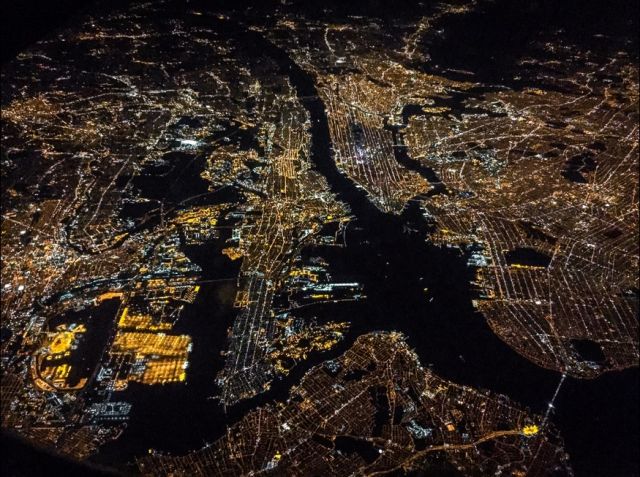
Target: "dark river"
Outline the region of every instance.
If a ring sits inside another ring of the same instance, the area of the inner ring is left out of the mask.
[[[349,206],[355,218],[346,231],[347,248],[323,247],[305,250],[305,256],[323,256],[330,264],[333,276],[364,283],[367,299],[359,302],[319,306],[305,312],[322,319],[351,322],[352,328],[346,340],[329,353],[313,356],[304,366],[299,366],[286,378],[275,383],[270,391],[225,411],[215,399],[207,399],[217,393],[213,379],[224,364],[220,352],[226,348],[226,333],[237,312],[232,307],[235,291],[235,281],[212,282],[204,285],[195,303],[186,308],[177,330],[194,337],[187,385],[148,387],[133,385],[116,398],[133,402],[130,425],[119,440],[107,446],[95,460],[99,462],[128,462],[152,448],[173,453],[183,453],[219,438],[227,426],[239,420],[249,409],[275,399],[286,399],[290,386],[298,381],[309,366],[340,355],[360,334],[375,330],[396,330],[404,333],[423,364],[445,379],[504,394],[539,413],[543,412],[560,379],[559,374],[538,367],[516,353],[492,332],[481,315],[474,311],[469,283],[473,273],[466,265],[466,258],[458,250],[437,247],[426,242],[427,227],[414,201],[398,216],[382,213],[369,202],[364,192],[338,171],[330,153],[330,138],[324,105],[318,97],[313,78],[294,63],[287,53],[255,32],[243,29],[240,25],[216,20],[221,30],[245,48],[256,49],[276,62],[282,72],[288,76],[312,119],[312,159],[316,168],[327,180],[333,192]],[[634,369],[588,381],[567,379],[556,403],[557,413],[551,418],[563,435],[577,476],[634,476],[638,410],[638,370]],[[203,280],[217,280],[236,276],[239,266],[220,254],[226,235],[218,240],[186,250],[188,256],[203,269]],[[438,179],[428,169],[420,172],[436,184]]]

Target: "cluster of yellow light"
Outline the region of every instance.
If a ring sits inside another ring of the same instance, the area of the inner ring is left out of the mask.
[[[223,248],[222,253],[228,257],[232,260],[235,260],[242,257],[244,255],[241,249],[233,247]]]
[[[289,335],[280,342],[281,348],[271,353],[270,358],[273,360],[276,373],[286,375],[290,369],[290,365],[285,364],[290,360],[297,361],[306,359],[309,353],[315,351],[324,351],[329,350],[335,346],[342,338],[343,333],[348,329],[348,323],[340,323],[332,322],[320,327],[307,330],[300,333]],[[292,323],[285,322],[288,326]]]
[[[249,306],[249,292],[246,290],[238,290],[234,303],[234,307],[239,308],[244,308],[248,306]]]
[[[57,327],[55,332],[48,333],[47,340],[39,352],[34,355],[31,363],[30,370],[34,385],[39,389],[43,391],[52,392],[57,390],[62,391],[68,391],[81,389],[86,383],[87,379],[83,378],[74,386],[69,386],[67,380],[71,371],[72,367],[69,363],[59,361],[70,357],[73,347],[79,335],[86,332],[86,327],[82,324],[69,326],[64,324]],[[55,360],[57,364],[50,364]]]
[[[543,269],[547,267],[542,266],[529,265],[519,264],[515,263],[517,264],[511,264],[510,266],[511,268],[522,269]]]
[[[96,302],[100,303],[107,300],[114,299],[122,299],[123,297],[123,293],[121,292],[115,292],[109,291],[111,292],[107,292],[103,293],[96,298]]]
[[[289,276],[293,277],[297,277],[299,276],[308,278],[309,280],[313,282],[317,282],[318,280],[318,275],[310,270],[306,269],[307,268],[304,268],[300,269],[294,269],[290,271]]]
[[[113,236],[112,243],[114,245],[121,241],[124,241],[129,235],[128,231],[123,233],[117,234]]]
[[[17,124],[23,123],[34,118],[42,119],[50,117],[54,115],[58,112],[56,106],[49,102],[45,96],[38,96],[20,100],[15,100],[2,110],[1,118],[10,120]]]
[[[49,347],[50,353],[55,355],[62,354],[70,350],[74,337],[74,333],[69,331],[64,331],[55,335],[55,336]]]
[[[162,288],[166,285],[166,281],[163,279],[151,279],[145,282],[147,290],[148,289],[155,289]]]
[[[330,299],[330,295],[328,294],[312,294],[311,297],[313,299]]]
[[[118,322],[118,327],[121,328],[152,331],[166,331],[172,329],[172,324],[164,322],[154,323],[151,315],[145,314],[137,314],[129,313],[128,307],[125,307]]]
[[[187,335],[169,335],[161,333],[121,332],[117,332],[113,345],[114,352],[134,352],[140,355],[179,356],[187,353],[187,349],[192,339]]]
[[[183,382],[186,378],[186,373],[184,366],[186,360],[176,359],[158,359],[149,361],[142,377],[142,384],[153,384],[175,382]]]
[[[58,391],[74,391],[83,389],[88,380],[85,376],[78,380],[75,385],[71,386],[67,381],[73,367],[70,364],[64,363],[52,366],[45,365],[38,369],[42,362],[37,359],[31,369],[34,385],[40,390],[49,392]]]
[[[128,316],[128,307],[124,307],[123,311],[118,322],[118,326],[121,327],[125,324]]]
[[[200,226],[204,225],[214,227],[217,223],[218,207],[199,207],[190,209],[182,212],[174,219],[175,223],[183,225],[196,225]]]
[[[140,290],[144,287],[148,292],[154,292],[154,300],[159,301],[163,300],[166,303],[169,298],[173,299],[193,303],[200,289],[200,285],[194,285],[192,277],[175,277],[169,280],[160,278],[158,279],[151,279],[144,282],[137,282],[136,289]],[[185,257],[181,257],[178,261],[188,260]]]
[[[145,368],[142,374],[132,374],[129,379],[147,384],[161,384],[185,381],[186,377],[186,369],[188,361],[188,354],[191,342],[191,338],[187,335],[169,335],[162,333],[117,332],[112,348],[112,353],[132,354],[136,361],[145,361]]]
[[[422,111],[423,110],[425,114],[440,114],[445,113],[449,111],[449,107],[431,107],[426,106],[422,107]]]
[[[86,378],[82,378],[76,386],[68,386],[67,380],[72,369],[72,366],[68,364],[62,364],[55,366],[46,366],[40,370],[40,378],[54,387],[58,391],[81,389],[85,385],[87,380]]]
[[[68,364],[62,364],[57,366],[46,366],[41,370],[40,374],[43,379],[48,380],[52,380],[56,385],[58,380],[62,380],[62,383],[68,377],[72,367]]]
[[[535,425],[529,425],[524,427],[522,430],[523,435],[527,436],[531,436],[536,435],[539,431],[540,430],[538,426],[534,424]]]
[[[86,332],[86,327],[82,324],[68,330],[65,325],[60,326],[57,333],[53,335],[53,337],[48,346],[47,353],[48,354],[47,359],[51,359],[52,356],[57,355],[69,355],[72,346],[76,338],[76,334],[81,334]]]

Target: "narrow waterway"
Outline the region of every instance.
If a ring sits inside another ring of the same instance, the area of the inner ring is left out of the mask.
[[[463,257],[457,250],[432,246],[425,241],[425,230],[417,205],[412,204],[399,216],[381,212],[368,200],[366,193],[338,170],[331,156],[329,131],[324,105],[318,95],[312,76],[300,68],[287,53],[254,31],[247,31],[245,40],[260,45],[262,51],[278,63],[282,72],[286,73],[310,115],[312,140],[311,159],[339,199],[347,203],[356,219],[347,232],[347,248],[320,251],[341,274],[351,276],[364,283],[368,300],[357,305],[362,311],[356,314],[349,313],[356,334],[372,330],[396,330],[404,332],[425,365],[431,365],[437,374],[451,380],[504,393],[538,410],[543,410],[557,383],[558,374],[539,368],[517,354],[493,334],[482,317],[473,310],[469,285],[472,274]],[[404,226],[408,223],[418,232],[410,232]]]
[[[348,204],[355,218],[346,231],[347,248],[321,247],[304,250],[306,256],[320,255],[330,263],[332,275],[363,283],[368,297],[365,301],[311,307],[303,313],[323,319],[351,322],[348,338],[327,354],[313,354],[310,360],[295,368],[287,378],[275,381],[270,391],[225,410],[217,401],[208,398],[216,393],[214,379],[224,361],[219,352],[226,347],[226,331],[236,315],[229,298],[234,293],[233,285],[221,283],[204,286],[194,305],[187,308],[178,331],[193,335],[194,344],[187,385],[148,388],[133,385],[121,398],[135,403],[130,425],[120,440],[106,447],[98,460],[102,462],[129,462],[150,447],[177,454],[199,447],[222,436],[228,426],[239,420],[251,409],[275,400],[285,400],[292,385],[297,383],[309,367],[342,354],[360,334],[376,330],[395,330],[403,332],[425,366],[440,376],[455,382],[502,393],[540,413],[544,412],[560,378],[559,374],[538,367],[516,353],[496,336],[471,305],[472,293],[468,285],[473,275],[460,251],[437,247],[425,241],[427,227],[415,202],[410,204],[401,215],[384,214],[373,206],[363,191],[338,170],[331,156],[329,131],[324,105],[318,96],[312,76],[300,68],[286,52],[256,32],[229,21],[216,20],[218,29],[246,49],[253,49],[273,60],[290,80],[311,118],[311,159],[339,199]],[[550,417],[560,428],[570,453],[578,464],[576,475],[625,475],[618,473],[598,473],[597,469],[613,469],[600,455],[618,456],[617,465],[627,468],[635,441],[611,448],[617,427],[630,425],[638,395],[637,369],[623,373],[613,373],[593,381],[566,380],[556,404],[561,413]],[[202,268],[204,278],[228,277],[237,272],[237,265],[211,258],[219,255],[224,240],[189,251],[188,256]],[[589,433],[583,433],[585,419],[590,422]]]
[[[456,250],[436,247],[423,241],[426,227],[415,203],[407,207],[401,216],[385,215],[371,204],[363,191],[338,170],[331,156],[329,131],[324,105],[318,95],[312,76],[300,68],[287,53],[255,32],[249,32],[250,41],[260,44],[264,52],[277,62],[290,79],[312,119],[312,159],[318,171],[323,174],[338,197],[349,205],[356,220],[348,230],[346,248],[320,251],[341,274],[350,276],[364,283],[368,299],[362,303],[331,307],[330,316],[336,320],[342,318],[352,322],[352,334],[345,346],[360,334],[373,330],[399,330],[407,335],[409,344],[415,348],[423,364],[443,378],[504,394],[540,413],[544,411],[560,379],[560,374],[536,366],[512,350],[493,333],[481,315],[473,311],[469,283],[473,275],[464,258]],[[558,414],[552,414],[552,421],[559,427],[575,466],[576,476],[627,475],[637,465],[634,461],[638,444],[637,420],[638,368],[610,373],[595,380],[566,379],[556,403]],[[420,172],[437,185],[437,178],[427,170]],[[419,233],[406,232],[407,223]],[[631,439],[615,439],[619,435],[631,436]]]

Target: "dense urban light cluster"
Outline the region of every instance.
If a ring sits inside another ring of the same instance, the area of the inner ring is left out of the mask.
[[[435,63],[436,49],[452,39],[447,32],[487,7],[487,1],[437,2],[389,21],[372,14],[353,15],[286,2],[230,13],[166,0],[103,8],[26,50],[2,67],[1,427],[78,461],[127,452],[113,467],[145,475],[391,475],[424,470],[454,475],[573,476],[562,427],[554,420],[554,404],[566,380],[590,379],[638,365],[638,262],[639,258],[638,65],[626,38],[594,36],[592,49],[573,42],[566,30],[540,31],[499,78]],[[545,381],[526,403],[493,384],[501,382],[501,366],[540,371],[522,387]],[[506,362],[467,363],[495,351]],[[200,421],[219,426],[208,435]]]

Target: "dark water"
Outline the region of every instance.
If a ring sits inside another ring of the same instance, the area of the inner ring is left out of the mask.
[[[316,167],[327,179],[333,191],[348,204],[357,219],[347,234],[347,247],[322,254],[343,273],[363,282],[369,299],[365,303],[352,304],[358,311],[340,307],[353,323],[353,336],[374,329],[395,329],[405,332],[424,365],[432,365],[435,372],[444,378],[506,394],[537,412],[543,411],[559,379],[558,374],[537,367],[516,353],[493,334],[482,317],[473,311],[469,286],[471,272],[458,252],[425,244],[422,233],[402,233],[404,222],[418,220],[416,207],[408,207],[401,217],[381,213],[366,199],[365,194],[338,172],[329,150],[330,141],[324,106],[318,98],[312,78],[294,64],[285,52],[266,41],[263,48],[289,76],[312,119],[312,158]],[[637,425],[638,369],[618,373],[611,373],[592,381],[568,380],[558,405],[559,411],[556,421],[565,439],[578,475],[636,475],[638,432]],[[586,418],[598,423],[598,432],[593,425],[583,425]],[[258,34],[251,33],[252,41],[259,42]],[[609,452],[593,452],[599,448]],[[602,418],[595,418],[600,409]]]
[[[143,196],[148,198],[171,203],[179,203],[193,196],[209,192],[209,182],[201,178],[199,174],[204,168],[206,160],[204,156],[178,152],[171,152],[164,155],[162,164],[150,164],[138,175],[133,180],[134,186],[140,190]]]
[[[551,257],[546,254],[530,248],[523,248],[519,247],[505,252],[505,260],[508,265],[516,265],[540,267],[548,267],[551,261]]]
[[[312,356],[305,366],[296,367],[289,377],[276,382],[271,391],[226,410],[209,397],[218,393],[213,379],[225,362],[219,351],[226,349],[227,331],[237,312],[231,307],[235,293],[235,280],[204,283],[195,303],[185,309],[176,331],[193,336],[193,346],[186,385],[155,387],[134,385],[113,397],[134,403],[130,424],[121,439],[103,449],[95,461],[124,463],[152,448],[181,454],[220,437],[228,425],[240,419],[250,409],[274,399],[283,400],[309,366],[342,354],[359,335],[373,330],[398,330],[405,333],[423,363],[443,378],[503,393],[541,413],[559,381],[558,374],[537,367],[515,353],[490,331],[482,316],[473,311],[469,283],[472,275],[463,256],[456,250],[432,246],[423,241],[427,230],[416,204],[409,206],[400,217],[380,213],[354,185],[337,170],[329,152],[330,141],[325,112],[312,79],[283,52],[256,33],[229,22],[217,26],[248,49],[272,58],[289,77],[312,118],[312,158],[316,167],[327,179],[333,191],[349,205],[356,219],[348,228],[345,249],[322,247],[304,252],[323,256],[331,263],[331,274],[364,283],[368,299],[364,302],[320,305],[303,312],[321,320],[350,321],[353,327],[346,340],[328,354]],[[564,436],[577,476],[633,476],[637,473],[638,421],[638,369],[609,374],[593,381],[567,379],[556,403],[558,411],[552,418]],[[534,38],[535,29],[520,29],[522,22],[509,20],[527,18],[533,7],[520,8],[521,1],[503,12],[504,1],[476,15],[453,20],[441,42],[429,47],[434,61],[445,67],[475,70],[479,78],[515,85],[508,75],[514,66],[518,47]],[[199,178],[203,158],[179,153],[167,158],[167,168],[151,168],[133,184],[149,198],[176,204],[196,194],[206,194],[208,185]],[[188,256],[203,269],[203,280],[223,280],[237,275],[239,263],[229,261],[220,254],[225,236],[204,245],[185,249]],[[439,181],[433,172],[407,157],[400,138],[396,136],[396,158],[404,166],[423,174],[440,191]],[[149,205],[133,204],[122,213],[139,224],[154,225],[156,201]],[[369,3],[370,11],[383,17],[391,9],[411,11],[410,2],[393,3],[377,1]],[[231,125],[220,133],[248,147],[252,135],[241,133],[235,137]],[[557,28],[558,22],[545,23],[546,17],[537,16],[530,24],[545,29]],[[595,23],[606,31],[624,27],[603,17]],[[302,7],[323,16],[324,2]],[[455,111],[464,98],[441,99]],[[584,161],[567,165],[583,173],[590,165]],[[362,13],[349,2],[342,2],[347,13]],[[206,196],[199,203],[211,203],[222,199]],[[572,7],[557,7],[566,18]],[[408,108],[402,119],[421,111]],[[578,17],[594,19],[575,8]],[[185,124],[197,128],[196,120],[185,120]],[[555,2],[546,1],[547,9],[553,11]],[[405,232],[407,223],[418,233]]]
[[[583,361],[590,361],[598,363],[603,363],[606,358],[599,344],[591,340],[585,339],[575,339],[570,341],[572,346],[577,353]]]
[[[327,179],[331,188],[350,208],[356,220],[346,233],[347,248],[326,250],[322,255],[342,273],[364,283],[367,297],[366,303],[358,304],[362,311],[351,316],[361,316],[362,320],[353,320],[357,333],[378,329],[394,329],[405,332],[425,364],[432,363],[436,372],[446,378],[507,393],[516,398],[520,395],[528,398],[524,402],[541,410],[557,383],[557,375],[534,366],[507,347],[490,331],[482,318],[473,312],[469,282],[473,272],[466,267],[464,258],[456,250],[439,248],[426,243],[422,233],[403,233],[403,225],[410,221],[419,225],[419,212],[416,205],[408,207],[400,217],[382,213],[370,203],[365,194],[337,170],[330,153],[330,139],[324,106],[317,95],[313,79],[298,67],[285,52],[253,32],[246,34],[254,44],[261,41],[263,51],[277,62],[283,72],[287,74],[311,116],[312,158],[315,166]],[[496,372],[496,363],[505,363],[505,371]],[[536,389],[533,393],[518,391],[523,388]]]
[[[117,463],[124,464],[145,453],[151,448],[180,453],[204,446],[206,440],[223,433],[225,424],[233,415],[227,415],[217,401],[208,398],[216,394],[215,375],[225,362],[220,353],[226,346],[226,331],[235,317],[236,311],[233,306],[236,290],[236,277],[239,271],[240,261],[233,262],[221,253],[230,234],[229,229],[222,229],[221,237],[202,245],[185,247],[186,255],[202,268],[201,279],[201,289],[194,303],[186,306],[173,332],[177,334],[187,334],[192,337],[193,347],[189,359],[186,384],[176,384],[161,386],[146,386],[133,383],[123,392],[113,394],[113,400],[123,400],[133,403],[129,425],[120,439],[104,447],[95,460],[106,465]],[[223,219],[219,225],[229,225]],[[247,411],[240,408],[238,412]]]
[[[565,167],[561,173],[562,176],[573,182],[580,183],[587,183],[587,180],[583,173],[587,173],[595,171],[597,166],[597,162],[591,150],[586,152],[569,158],[565,165]]]
[[[342,353],[359,334],[378,329],[403,331],[425,365],[444,378],[504,393],[540,412],[559,380],[558,374],[540,369],[519,356],[498,339],[471,306],[472,293],[468,284],[471,273],[459,252],[424,244],[423,222],[416,207],[409,207],[400,218],[381,214],[351,182],[338,173],[330,157],[328,131],[323,104],[317,99],[303,100],[312,117],[313,161],[341,199],[348,203],[357,219],[348,229],[346,249],[319,248],[306,253],[323,255],[330,261],[333,274],[364,282],[369,300],[364,302],[317,306],[304,312],[311,316],[354,323],[348,338],[329,354],[312,356],[309,366]],[[195,303],[187,307],[177,330],[192,335],[194,343],[187,385],[156,387],[134,386],[114,398],[128,400],[134,404],[129,428],[119,441],[105,447],[96,460],[108,463],[128,461],[152,447],[181,454],[221,436],[227,424],[237,421],[248,409],[274,399],[285,399],[290,386],[298,381],[307,367],[298,366],[287,379],[275,383],[272,391],[224,411],[217,401],[206,399],[217,392],[213,379],[225,362],[218,352],[226,348],[226,332],[236,315],[232,305],[236,281],[204,283]],[[517,81],[513,79],[514,66],[522,51],[541,32],[569,26],[567,33],[573,37],[598,31],[613,35],[632,32],[633,44],[628,48],[637,51],[637,2],[543,1],[497,2],[475,14],[450,19],[445,34],[428,48],[434,62],[419,67],[432,71],[432,65],[476,71],[476,78],[516,86],[527,85],[527,78]],[[593,381],[567,379],[556,403],[558,411],[552,418],[563,434],[577,476],[634,476],[638,475],[638,429],[639,373],[637,369],[607,374]],[[2,22],[9,27],[11,44],[3,52],[3,61],[13,56],[18,49],[70,19],[71,6],[88,3],[68,0],[61,3],[26,1]],[[3,435],[3,475],[104,475],[100,472],[31,449]],[[288,56],[255,33],[246,33],[239,27],[220,26],[248,46],[275,59],[303,97],[316,95],[313,80],[296,66]],[[151,171],[138,185],[155,198],[176,201],[192,196],[194,183],[203,194],[207,189],[196,175],[202,164],[196,160],[192,166],[179,167],[189,173],[179,181],[157,182],[165,171]],[[205,281],[235,277],[239,266],[220,256],[224,238],[186,251],[190,258],[202,267]],[[379,0],[367,2],[367,13],[385,18],[405,11],[416,19],[422,10],[412,1],[389,2]],[[302,2],[299,10],[326,17],[325,7],[331,3],[345,14],[362,14],[362,2]],[[569,163],[566,172],[579,182],[589,161]],[[152,211],[132,206],[123,215],[140,220]],[[220,0],[226,5],[236,4],[239,11],[253,2]],[[399,147],[398,160],[407,167],[420,167],[409,163]],[[429,170],[417,170],[435,184],[437,180]],[[402,233],[407,222],[420,233]],[[35,27],[29,10],[40,11]],[[96,329],[96,340],[103,341],[102,329]],[[446,475],[443,468],[434,475]]]
[[[384,128],[388,130],[392,133],[393,147],[394,156],[398,163],[405,168],[416,172],[429,181],[433,189],[428,192],[425,196],[430,196],[442,193],[447,193],[446,187],[432,168],[410,158],[408,154],[408,148],[404,143],[404,139],[402,133],[402,128],[406,126],[410,117],[414,115],[422,114],[422,108],[416,105],[407,105],[402,110],[403,126],[390,125],[386,117]]]
[[[79,336],[77,349],[72,351],[70,358],[71,371],[67,380],[70,386],[76,386],[81,379],[85,378],[90,381],[105,348],[106,344],[110,342],[110,335],[113,331],[120,302],[116,299],[103,301],[99,306],[86,308],[79,311],[70,311],[60,316],[52,318],[48,323],[49,330],[54,331],[60,324],[68,326],[72,324],[79,325],[84,325],[87,331]],[[67,360],[59,361],[55,360],[50,363],[56,365]]]
[[[621,0],[612,0],[608,2],[593,0],[569,0],[561,2],[553,0],[509,0],[485,3],[469,14],[448,17],[445,24],[441,24],[425,37],[423,46],[430,56],[430,62],[415,66],[434,73],[447,69],[452,69],[472,72],[474,81],[505,85],[517,88],[528,86],[539,87],[539,83],[534,76],[526,74],[518,60],[536,51],[536,43],[560,31],[568,44],[586,46],[594,53],[607,58],[622,50],[630,52],[633,58],[638,58],[638,40],[637,29],[640,3]],[[546,89],[554,89],[554,84],[545,84]],[[455,73],[449,70],[446,75],[452,78]],[[459,79],[469,79],[469,75],[460,75]],[[595,34],[605,35],[594,39]]]
[[[369,464],[376,460],[379,456],[378,448],[369,442],[347,436],[338,436],[334,442],[334,449],[340,452],[350,454],[356,454],[363,458],[366,463]]]
[[[235,281],[204,284],[195,304],[187,307],[176,331],[190,334],[194,339],[187,384],[152,388],[134,385],[117,397],[134,403],[130,425],[120,440],[106,447],[97,459],[101,462],[127,462],[150,447],[173,453],[183,453],[219,438],[227,426],[240,419],[248,410],[276,399],[285,400],[290,386],[298,382],[308,367],[339,355],[347,349],[360,334],[375,330],[398,330],[406,334],[409,343],[417,352],[423,364],[445,379],[505,394],[537,412],[543,412],[560,378],[558,374],[535,366],[508,347],[490,330],[482,316],[474,312],[469,284],[473,274],[458,250],[436,247],[425,242],[427,227],[415,202],[399,216],[381,213],[352,182],[338,172],[330,154],[330,141],[324,106],[318,98],[312,78],[299,68],[286,53],[256,33],[227,22],[220,28],[246,47],[259,45],[261,51],[276,62],[295,87],[312,119],[312,158],[316,169],[327,178],[331,188],[350,208],[356,219],[346,230],[346,248],[322,247],[305,250],[307,256],[322,256],[330,263],[332,275],[363,283],[368,299],[360,302],[318,305],[299,312],[301,316],[316,317],[320,320],[350,321],[353,325],[346,339],[329,353],[313,355],[305,365],[296,367],[288,377],[276,381],[270,391],[226,410],[215,400],[206,399],[218,393],[213,380],[225,361],[219,353],[226,348],[226,332],[236,315],[232,306],[235,290]],[[558,414],[551,417],[562,432],[578,476],[601,475],[635,475],[635,449],[639,436],[631,418],[637,418],[638,371],[632,370],[621,373],[611,373],[593,381],[567,380],[557,402]],[[203,246],[187,248],[187,255],[203,269],[203,279],[215,280],[236,276],[239,263],[232,263],[220,254],[224,237]],[[406,231],[406,223],[418,232]],[[348,449],[350,442],[341,442]]]
[[[640,475],[638,450],[640,446],[639,431],[640,416],[638,403],[640,398],[640,373],[637,367],[625,371],[608,373],[594,380],[583,380],[567,379],[556,402],[557,413],[552,417],[564,438],[576,476],[621,477],[636,477]]]
[[[113,477],[119,474],[107,468],[86,463],[82,463],[64,458],[47,450],[34,447],[32,443],[2,428],[0,435],[0,447],[2,451],[2,459],[0,459],[0,474],[7,477],[49,477],[53,476],[78,477]]]

